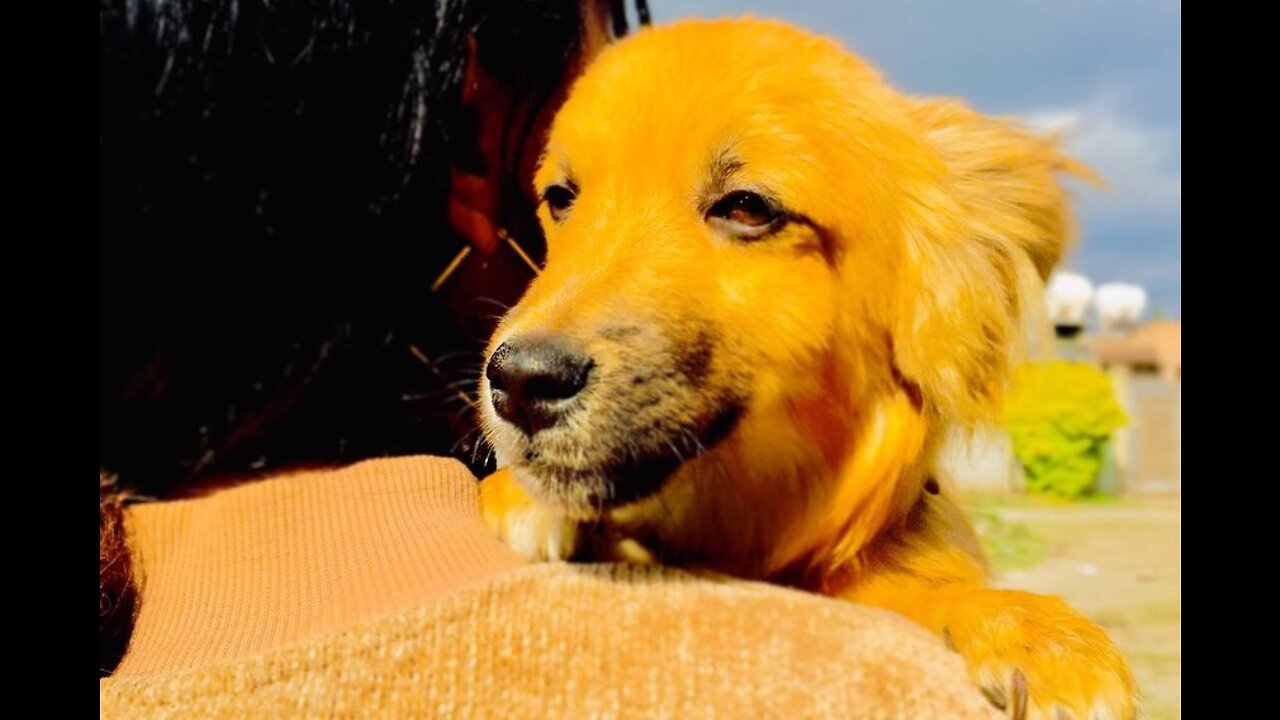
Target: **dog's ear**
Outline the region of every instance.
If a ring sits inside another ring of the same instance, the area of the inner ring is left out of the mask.
[[[1060,172],[1097,180],[1088,168],[1061,155],[1051,138],[1039,137],[1010,122],[984,116],[953,100],[911,100],[908,110],[944,166],[938,182],[920,191],[907,241],[913,278],[907,285],[895,331],[895,363],[904,378],[917,385],[928,408],[946,420],[968,424],[993,418],[1012,358],[1022,350],[1029,319],[1043,317],[1042,284],[1066,250],[1073,231],[1066,192],[1057,180]]]

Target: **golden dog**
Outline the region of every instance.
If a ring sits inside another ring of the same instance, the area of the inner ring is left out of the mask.
[[[1079,169],[1045,141],[951,101],[903,96],[836,43],[774,21],[688,21],[641,32],[604,52],[580,79],[554,122],[536,181],[548,246],[546,267],[494,334],[481,387],[483,426],[503,468],[481,486],[485,517],[516,550],[546,559],[627,559],[700,566],[894,609],[939,634],[966,659],[975,682],[1014,717],[1129,718],[1135,711],[1135,685],[1125,661],[1101,629],[1056,598],[985,587],[986,565],[973,532],[933,465],[944,429],[992,420],[1036,288],[1063,252],[1070,218],[1054,171]]]

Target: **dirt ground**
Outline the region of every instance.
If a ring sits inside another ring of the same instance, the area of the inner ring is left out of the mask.
[[[1181,500],[1161,499],[1055,506],[1015,498],[996,500],[971,499],[977,526],[989,549],[1002,586],[1060,595],[1104,626],[1132,664],[1144,696],[1143,719],[1181,718]]]

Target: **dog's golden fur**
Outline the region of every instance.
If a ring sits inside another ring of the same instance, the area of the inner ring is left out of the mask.
[[[1124,660],[1099,628],[1055,598],[987,588],[980,546],[933,462],[944,431],[992,420],[1038,284],[1059,259],[1070,232],[1066,197],[1054,173],[1080,170],[1045,140],[952,101],[905,97],[838,44],[772,21],[689,21],[641,32],[606,51],[578,82],[554,123],[536,184],[549,200],[539,211],[549,242],[546,268],[496,331],[490,351],[513,338],[552,334],[572,338],[595,361],[588,384],[558,425],[530,437],[495,414],[488,381],[482,381],[482,421],[505,469],[483,483],[485,516],[516,548],[542,558],[625,558],[702,566],[891,608],[936,631],[966,658],[976,681],[1016,716],[1126,718],[1134,715],[1134,683]]]

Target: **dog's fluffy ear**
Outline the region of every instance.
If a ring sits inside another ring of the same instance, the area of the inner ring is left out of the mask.
[[[1050,138],[1038,137],[1007,121],[986,117],[953,100],[911,100],[908,110],[943,164],[940,182],[920,192],[907,240],[914,276],[901,305],[894,352],[899,373],[918,386],[927,408],[945,420],[966,425],[993,418],[1012,357],[1021,351],[1029,314],[1043,317],[1040,291],[1048,275],[1066,250],[1072,231],[1067,195],[1056,176],[1063,171],[1096,180],[1087,168],[1061,155]]]

